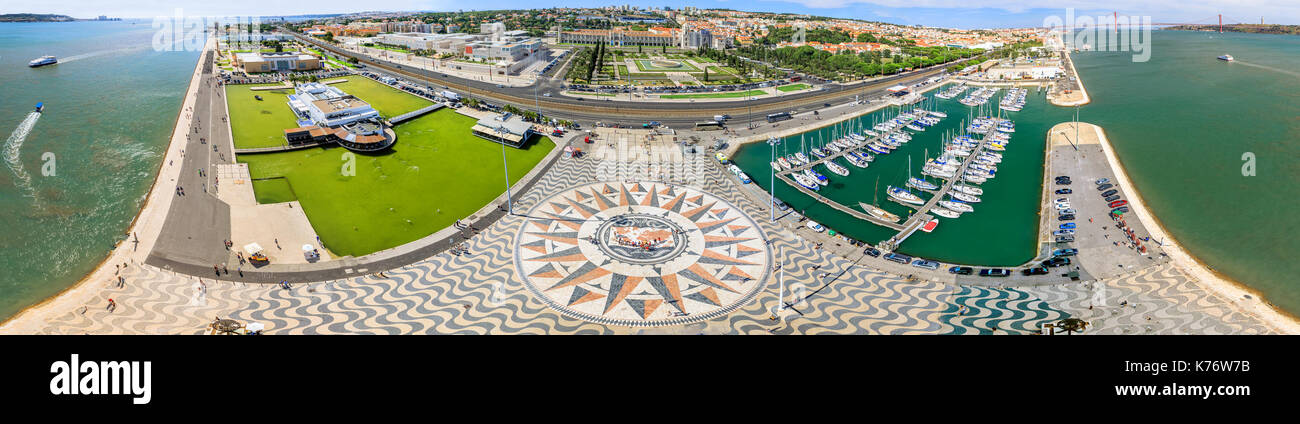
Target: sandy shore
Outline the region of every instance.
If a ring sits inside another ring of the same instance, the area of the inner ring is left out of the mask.
[[[1290,334],[1300,334],[1300,320],[1276,308],[1262,299],[1258,292],[1211,270],[1203,263],[1190,254],[1169,233],[1155,216],[1146,206],[1141,194],[1132,183],[1103,130],[1098,126],[1080,122],[1080,131],[1094,130],[1101,143],[1109,164],[1114,171],[1122,191],[1128,194],[1128,205],[1141,221],[1153,240],[1162,240],[1162,250],[1171,257],[1175,266],[1230,303],[1239,308],[1244,313],[1257,317],[1280,332]]]
[[[200,54],[175,124],[171,139],[159,168],[157,176],[141,210],[134,220],[127,233],[130,237],[119,244],[105,260],[94,270],[73,286],[35,305],[29,307],[0,324],[0,334],[35,334],[50,319],[70,311],[80,311],[82,307],[107,307],[106,303],[88,304],[92,301],[107,302],[95,299],[103,287],[116,283],[116,274],[122,264],[133,267],[143,264],[151,251],[163,226],[175,194],[175,182],[181,171],[181,150],[186,142],[186,135],[191,132],[189,112],[195,104],[201,80],[203,58],[206,52],[215,48],[215,39],[211,39]]]

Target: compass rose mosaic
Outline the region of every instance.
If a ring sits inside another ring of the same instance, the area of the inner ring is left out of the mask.
[[[555,310],[579,319],[613,325],[642,326],[678,325],[722,316],[749,302],[762,288],[768,275],[770,255],[761,228],[738,208],[708,193],[675,185],[636,183],[596,183],[570,188],[543,201],[530,211],[517,239],[515,259],[520,275],[530,290]]]

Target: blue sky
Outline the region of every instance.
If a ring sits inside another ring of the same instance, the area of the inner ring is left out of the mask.
[[[469,3],[480,9],[513,9],[555,6],[601,6],[615,4],[630,4],[634,6],[724,8],[754,11],[788,12],[883,21],[900,24],[917,24],[960,28],[1040,26],[1047,15],[1063,16],[1067,7],[1076,8],[1076,14],[1109,15],[1112,10],[1135,16],[1151,16],[1154,22],[1214,23],[1215,14],[1224,13],[1226,22],[1238,20],[1256,24],[1262,15],[1268,23],[1300,24],[1300,1],[1294,0],[894,0],[693,0],[689,1],[589,0],[489,0]],[[452,11],[466,7],[467,2],[451,0],[314,0],[310,1],[234,0],[217,1],[205,0],[43,0],[38,2],[8,2],[0,8],[0,13],[55,13],[84,18],[102,15],[151,18],[160,15],[173,16],[175,7],[181,7],[187,15],[217,16],[288,15],[315,13],[340,13],[374,10],[394,11],[417,10]]]

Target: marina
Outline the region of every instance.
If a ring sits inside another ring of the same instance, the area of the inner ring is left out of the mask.
[[[1015,266],[1033,257],[1037,215],[1007,208],[1012,205],[1032,208],[1037,204],[1042,168],[1042,140],[1016,138],[1017,130],[1040,128],[1037,122],[1024,123],[995,117],[1011,112],[999,108],[1004,97],[1012,105],[1023,101],[1035,116],[1045,104],[1039,92],[1020,88],[1000,89],[973,87],[990,98],[983,106],[966,106],[957,99],[943,99],[940,95],[969,91],[972,87],[951,83],[925,94],[925,100],[911,106],[889,107],[849,121],[781,139],[774,154],[792,165],[772,167],[770,158],[763,169],[754,169],[750,155],[769,157],[768,146],[742,147],[731,159],[751,176],[774,171],[779,182],[776,196],[824,226],[853,239],[916,256],[966,264]],[[966,255],[963,243],[949,240],[959,238],[957,234],[986,233],[990,240],[1017,238],[1010,247],[996,246],[997,255],[980,246]],[[941,219],[951,220],[931,232],[916,231]],[[850,170],[849,176],[834,173],[832,167]],[[827,179],[818,181],[806,171],[813,170]],[[757,178],[755,182],[764,187],[768,178]],[[1009,185],[1016,186],[1017,193],[1004,188]],[[994,178],[1005,174],[1016,176],[1009,178]],[[924,129],[917,132],[908,125]]]

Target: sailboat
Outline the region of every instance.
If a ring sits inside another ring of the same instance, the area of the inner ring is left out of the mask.
[[[891,186],[887,186],[887,195],[897,201],[909,204],[920,205],[925,204],[924,200],[904,188],[900,188]]]
[[[890,222],[896,222],[900,220],[900,217],[874,205],[859,202],[859,206],[865,210],[867,214],[876,218]],[[876,183],[875,197],[873,202],[878,202],[878,190],[879,176]]]

